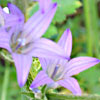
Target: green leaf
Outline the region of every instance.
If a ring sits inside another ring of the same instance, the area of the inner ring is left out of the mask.
[[[77,8],[78,8],[82,5],[80,1],[78,0],[53,0],[53,1],[58,3],[58,7],[55,17],[53,21],[56,22],[61,22],[65,20],[66,19],[66,15],[69,15],[75,13]]]
[[[13,61],[13,60],[10,53],[6,50],[2,49],[0,53],[0,56],[4,58],[6,60],[12,63]]]
[[[56,35],[57,35],[57,27],[53,24],[51,24],[47,31],[47,32],[42,36],[47,38],[51,38]]]
[[[31,67],[30,71],[26,85],[27,87],[28,90],[29,88],[29,87],[34,79],[38,73],[39,69],[40,71],[41,66],[38,58],[34,58],[32,63],[32,67]]]
[[[0,5],[5,6],[7,5],[7,0],[0,0]]]
[[[69,15],[75,13],[77,8],[78,8],[82,5],[80,1],[78,0],[53,0],[53,1],[58,3],[58,6],[57,11],[53,20],[54,24],[56,22],[61,22],[65,20],[66,19],[66,15]],[[38,8],[38,3],[34,3],[33,6],[28,9],[27,13],[28,17],[31,17],[34,13],[35,12],[37,11],[39,7]]]
[[[35,3],[33,2],[32,6],[29,7],[26,12],[26,19],[28,20],[39,8],[38,3]]]
[[[25,96],[30,99],[27,100],[42,100],[44,99],[39,99],[35,98],[35,94],[32,92],[22,92],[21,94],[25,95]]]
[[[33,92],[24,92],[20,93],[28,97],[33,98],[35,97]]]
[[[89,94],[93,93],[100,94],[99,90],[100,92],[100,73],[99,68],[98,70],[99,65],[97,65],[93,67],[84,71],[85,72],[81,72],[77,77],[79,79],[80,85],[82,89],[84,92],[88,92]],[[85,83],[85,84],[84,85],[84,83]]]

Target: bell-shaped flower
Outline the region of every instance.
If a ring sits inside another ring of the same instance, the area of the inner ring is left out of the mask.
[[[79,85],[76,79],[72,77],[72,76],[77,74],[97,64],[100,62],[100,60],[96,59],[97,58],[87,57],[77,57],[75,58],[67,60],[65,59],[60,59],[56,58],[55,60],[49,59],[39,58],[40,60],[41,65],[43,69],[44,70],[40,71],[32,83],[30,87],[31,89],[39,87],[39,86],[47,84],[48,86],[52,87],[52,86],[56,88],[58,85],[59,87],[59,85],[64,87],[68,89],[75,95],[81,95],[81,90]],[[67,55],[65,56],[70,58],[72,47],[72,37],[70,29],[67,29],[64,33],[60,39],[58,43],[64,50],[66,54]]]
[[[32,62],[32,57],[36,57],[53,58],[66,58],[65,53],[64,53],[62,48],[57,44],[50,40],[44,38],[40,38],[45,32],[47,29],[56,11],[57,7],[57,3],[51,3],[49,7],[48,8],[44,13],[41,7],[26,23],[21,26],[22,25],[16,25],[16,27],[12,27],[9,31],[10,32],[0,31],[0,47],[3,48],[7,49],[10,52],[15,63],[17,73],[17,77],[18,81],[20,87],[24,86],[25,82],[26,84],[27,79],[30,69]],[[13,13],[14,15],[15,11],[19,11],[20,12],[19,15],[21,14],[22,15],[18,8],[15,6],[11,4],[9,4],[9,8]]]
[[[0,5],[0,29],[4,29],[7,28],[5,29],[11,28],[11,27],[16,25],[17,24],[21,25],[22,24],[24,23],[24,16],[18,8],[14,5],[10,3],[8,3],[8,5],[9,13],[6,13],[1,7]],[[14,9],[13,10],[13,8],[14,8]]]

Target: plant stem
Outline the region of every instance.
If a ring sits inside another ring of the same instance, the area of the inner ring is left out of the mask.
[[[95,95],[92,95],[80,96],[66,95],[61,94],[57,94],[49,93],[51,94],[47,94],[47,96],[48,100],[100,100],[100,96],[98,95],[99,96]]]
[[[98,56],[99,48],[99,42],[98,44],[99,40],[99,35],[98,37],[99,33],[99,32],[98,28],[99,30],[98,25],[98,17],[96,5],[96,0],[83,0],[84,6],[85,20],[86,27],[87,33],[87,42],[88,54],[89,56],[93,56],[93,51],[94,51],[96,56]]]
[[[6,99],[7,95],[7,91],[9,79],[10,73],[10,68],[8,63],[7,63],[5,68],[4,79],[2,89],[1,100],[8,100]]]
[[[21,90],[21,100],[28,100],[25,95],[22,94],[24,92],[25,92],[24,86],[23,88],[22,86]]]

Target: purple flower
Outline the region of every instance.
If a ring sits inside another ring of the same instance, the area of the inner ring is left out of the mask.
[[[60,85],[68,89],[75,95],[81,95],[81,90],[79,85],[76,79],[72,77],[72,76],[77,74],[97,64],[100,62],[100,60],[96,59],[97,58],[87,57],[76,57],[78,58],[74,58],[70,60],[62,59],[57,59],[53,60],[51,59],[39,58],[41,64],[43,69],[44,70],[40,71],[32,83],[30,87],[31,88],[36,88],[42,85],[48,84],[46,85],[51,86],[55,87]],[[62,36],[58,43],[64,50],[66,54],[67,55],[65,56],[70,58],[72,47],[72,37],[71,33],[69,29],[67,29]]]
[[[3,11],[3,9],[0,7],[0,29],[4,29],[4,28],[11,28],[13,26],[17,24],[20,24],[20,25],[24,23],[24,16],[21,12],[15,5],[8,3],[8,8],[9,8],[10,13],[6,13],[5,11]],[[14,7],[15,9],[13,9]],[[16,10],[15,10],[16,9]]]
[[[51,3],[49,7],[48,8],[45,12],[41,12],[43,11],[42,9],[44,8],[40,8],[26,23],[22,25],[22,23],[17,25],[15,26],[17,27],[12,27],[8,33],[4,31],[0,31],[0,47],[3,48],[7,49],[11,54],[16,66],[17,76],[18,82],[20,87],[24,86],[24,85],[26,82],[28,75],[32,62],[32,56],[35,57],[39,57],[54,58],[58,57],[59,58],[66,58],[65,53],[64,53],[62,48],[58,45],[52,41],[44,38],[40,38],[45,32],[47,29],[56,11],[57,5],[56,3]],[[19,12],[18,14],[24,19],[22,15],[20,10],[15,6],[11,4],[8,5],[8,6],[10,10],[11,10],[14,15],[15,12]],[[42,3],[41,4],[42,6]]]

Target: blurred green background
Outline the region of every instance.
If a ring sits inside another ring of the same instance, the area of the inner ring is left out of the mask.
[[[53,40],[57,42],[63,33],[66,28],[70,28],[72,32],[73,38],[73,46],[72,53],[71,57],[84,56],[90,56],[95,57],[100,59],[100,51],[99,53],[100,47],[100,4],[100,0],[52,0],[58,2],[58,8],[54,18],[50,26],[44,36],[42,36]],[[98,65],[87,70],[75,76],[79,83],[82,90],[83,94],[96,94],[100,95],[100,64],[98,64]],[[21,96],[20,93],[21,91],[18,85],[16,75],[16,70],[12,61],[9,65],[10,66],[8,69],[10,68],[10,72],[8,72],[8,80],[9,78],[7,85],[8,83],[7,96],[8,100],[20,100]],[[6,7],[7,3],[7,2],[11,2],[15,4],[22,10],[25,15],[27,21],[38,9],[38,3],[34,2],[31,0],[0,0],[0,4],[2,7]],[[10,59],[10,56],[6,50],[0,49],[0,95],[1,95],[4,77],[4,73],[7,66],[6,66]],[[32,66],[32,68],[30,72],[31,76],[34,76],[34,78],[36,73],[37,75],[37,67],[41,66],[40,65],[38,62],[37,58]],[[67,90],[63,88],[59,88],[54,91],[57,91],[65,94],[69,94],[71,93]]]

